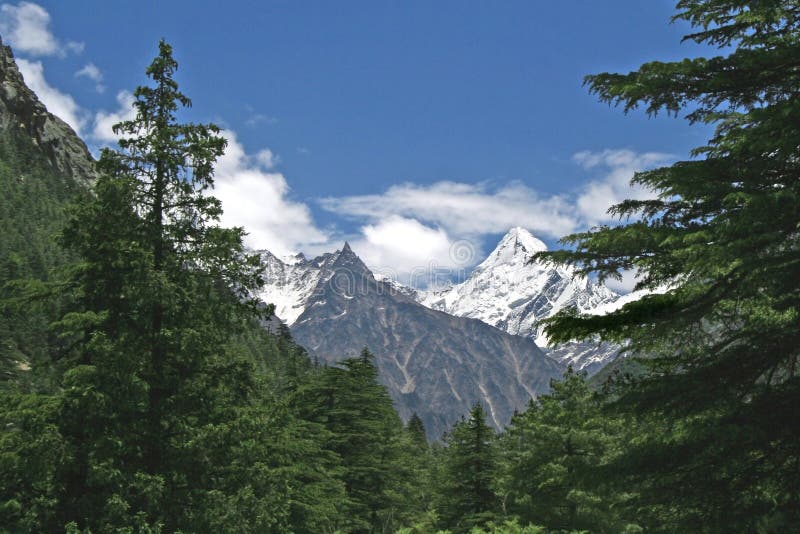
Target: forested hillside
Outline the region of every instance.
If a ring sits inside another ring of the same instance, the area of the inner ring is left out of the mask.
[[[7,285],[12,281],[30,280],[41,281],[49,279],[53,270],[67,265],[75,258],[56,242],[56,238],[67,219],[66,207],[71,202],[87,196],[93,176],[93,162],[83,142],[59,119],[48,112],[35,95],[24,83],[9,49],[0,43],[0,79],[2,83],[0,94],[0,231],[0,295],[4,300],[0,325],[0,362],[3,380],[15,381],[19,376],[19,368],[47,358],[47,346],[52,340],[47,328],[47,322],[55,317],[57,302],[39,303],[14,302],[13,298],[20,291]]]
[[[596,74],[585,79],[590,91],[611,105],[677,115],[716,127],[714,137],[683,162],[637,174],[634,180],[657,194],[654,199],[625,201],[613,208],[622,221],[565,237],[566,250],[538,253],[535,260],[575,265],[579,273],[610,277],[632,267],[643,273],[638,288],[655,292],[606,315],[584,315],[567,308],[547,322],[552,341],[599,339],[627,347],[627,363],[601,372],[602,388],[589,387],[584,374],[569,369],[498,432],[488,421],[490,407],[477,403],[439,440],[431,439],[416,413],[403,423],[378,375],[374,346],[325,367],[309,357],[284,327],[265,328],[273,309],[257,299],[265,265],[242,245],[243,229],[220,226],[221,204],[213,195],[214,167],[228,143],[216,125],[182,122],[182,111],[192,103],[176,84],[172,46],[163,41],[134,97],[136,116],[115,126],[121,142],[94,162],[74,133],[47,112],[24,83],[5,48],[0,150],[0,532],[132,533],[217,532],[529,534],[556,532],[794,532],[800,530],[800,430],[795,411],[800,402],[800,225],[800,3],[793,1],[680,0],[676,17],[695,28],[686,39],[717,46],[719,57],[647,63],[629,74]]]

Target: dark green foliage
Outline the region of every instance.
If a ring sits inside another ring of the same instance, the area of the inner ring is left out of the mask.
[[[5,280],[13,279],[8,273],[19,278],[28,277],[45,278],[53,268],[62,265],[68,257],[66,252],[57,245],[56,238],[66,220],[64,205],[87,193],[84,186],[64,176],[53,167],[25,133],[10,127],[0,133],[0,224],[4,231],[0,235],[0,260]]]
[[[59,315],[60,301],[33,301],[25,297],[33,288],[50,279],[50,271],[68,264],[75,257],[58,245],[57,238],[67,218],[64,207],[71,201],[88,196],[86,186],[56,170],[26,132],[11,123],[0,135],[0,282],[0,489],[0,531],[40,532],[43,525],[52,522],[58,489],[55,479],[58,468],[70,457],[56,425],[60,404],[49,395],[55,383],[51,354],[60,344],[49,329],[49,323]]]
[[[326,448],[341,460],[341,478],[346,488],[347,498],[340,503],[345,513],[345,522],[339,526],[348,532],[392,532],[407,522],[412,515],[422,509],[413,469],[418,463],[420,447],[410,439],[394,409],[385,387],[379,384],[377,371],[371,354],[365,348],[359,357],[343,360],[339,366],[324,369],[317,379],[298,391],[293,402],[301,418],[322,426],[328,433]]]
[[[50,360],[58,363],[58,388],[42,396],[9,391],[2,405],[0,524],[14,532],[174,532],[281,532],[331,532],[340,514],[334,505],[345,493],[335,474],[336,459],[320,448],[321,432],[294,417],[281,398],[314,371],[288,336],[270,336],[258,324],[265,314],[250,296],[260,281],[257,260],[242,253],[241,230],[216,227],[220,203],[205,191],[212,185],[212,163],[226,145],[214,126],[180,125],[174,118],[179,105],[189,104],[172,79],[176,65],[165,43],[148,71],[156,86],[137,90],[137,118],[117,127],[124,136],[120,152],[104,150],[94,196],[74,206],[61,241],[76,262],[68,265],[40,296],[54,296],[65,305],[54,326],[59,343],[47,345]],[[22,275],[37,275],[34,261],[24,258]]]
[[[84,186],[58,172],[24,132],[11,126],[0,134],[0,254],[0,388],[11,386],[25,389],[47,387],[49,381],[42,376],[35,377],[30,373],[21,373],[21,369],[39,368],[41,363],[49,360],[49,349],[56,343],[48,331],[48,322],[57,316],[58,302],[32,302],[24,297],[26,284],[21,284],[22,280],[46,281],[53,269],[65,265],[73,257],[57,245],[57,237],[66,221],[65,204],[88,193]]]
[[[401,460],[408,471],[407,487],[405,491],[409,498],[407,507],[409,512],[418,516],[422,513],[426,517],[435,525],[436,512],[434,507],[436,498],[435,473],[435,460],[431,446],[428,440],[426,431],[422,420],[414,413],[407,423],[405,435],[406,442]]]
[[[548,332],[554,341],[588,337],[627,342],[638,360],[627,360],[597,378],[599,393],[571,371],[514,418],[507,431],[496,437],[478,403],[441,443],[429,444],[420,418],[400,422],[368,350],[331,368],[315,367],[281,324],[273,335],[263,327],[270,311],[253,300],[261,268],[241,247],[242,230],[217,227],[221,204],[210,195],[214,161],[226,146],[215,125],[180,124],[176,113],[189,102],[173,81],[176,64],[166,43],[148,71],[154,86],[137,89],[137,118],[119,125],[121,151],[104,151],[93,197],[85,196],[65,215],[64,202],[82,195],[82,187],[56,173],[30,140],[6,130],[0,140],[0,326],[0,532],[397,532],[432,532],[441,527],[454,532],[791,532],[800,529],[800,382],[798,366],[800,334],[800,198],[800,6],[790,1],[682,0],[678,17],[698,28],[688,39],[720,46],[722,56],[669,63],[652,62],[631,73],[590,75],[586,84],[604,101],[653,113],[664,111],[717,126],[715,136],[688,161],[635,175],[635,182],[656,191],[657,200],[623,202],[614,209],[626,222],[564,238],[574,249],[541,255],[605,277],[634,266],[645,272],[640,288],[670,287],[606,316],[579,316],[566,312],[553,319]]]
[[[449,434],[444,437],[445,446],[439,453],[440,460],[443,464],[438,485],[438,512],[443,525],[455,532],[469,532],[472,527],[482,525],[494,519],[498,506],[498,501],[494,491],[494,480],[496,476],[496,437],[493,429],[486,424],[486,415],[481,403],[475,403],[467,418],[457,423]]]
[[[277,483],[272,479],[250,481],[253,486],[227,486],[232,477],[220,476],[219,470],[242,453],[239,441],[214,442],[215,428],[242,425],[259,416],[248,411],[257,390],[250,364],[225,353],[226,344],[256,312],[241,297],[257,285],[257,272],[248,269],[253,262],[242,256],[241,230],[226,230],[212,225],[219,214],[219,202],[202,192],[212,184],[212,164],[226,145],[214,126],[180,125],[174,119],[178,104],[189,105],[171,78],[176,67],[168,45],[161,43],[160,54],[147,71],[155,86],[137,89],[136,118],[115,128],[124,135],[120,152],[104,150],[94,200],[78,205],[64,234],[64,243],[80,257],[67,286],[76,306],[57,323],[63,337],[72,341],[67,357],[74,366],[64,373],[60,430],[75,458],[62,472],[63,494],[59,502],[59,522],[97,529],[122,527],[137,521],[169,531],[214,524],[216,514],[231,508],[230,500],[249,494],[280,522],[280,498],[263,494]],[[254,525],[268,525],[262,517],[250,517]]]
[[[25,394],[0,391],[0,427],[3,431],[0,435],[0,514],[0,532],[41,532],[45,525],[52,525],[54,521],[54,507],[58,494],[56,478],[58,468],[69,460],[69,452],[58,431],[57,421],[59,406],[57,399],[45,395]]]
[[[247,257],[241,245],[242,230],[218,228],[219,202],[209,195],[214,161],[226,145],[215,126],[179,124],[175,115],[188,102],[171,78],[176,67],[169,46],[161,42],[159,55],[147,71],[155,86],[137,89],[137,117],[116,127],[123,136],[119,151],[104,150],[93,196],[85,196],[63,216],[65,202],[79,190],[53,188],[54,174],[31,144],[3,145],[3,184],[10,202],[7,223],[13,230],[3,242],[3,280],[36,277],[47,284],[29,282],[4,289],[2,321],[5,388],[1,388],[0,480],[0,526],[14,532],[335,532],[392,532],[428,508],[429,485],[417,486],[427,475],[430,457],[424,431],[419,423],[407,431],[397,416],[368,352],[336,369],[321,369],[313,365],[282,324],[273,335],[264,326],[270,311],[251,298],[261,276],[257,257]],[[42,376],[50,377],[42,393],[25,393],[18,379]],[[60,244],[51,238],[61,230]]]
[[[556,317],[548,332],[555,341],[598,334],[605,340],[631,339],[633,351],[652,355],[645,362],[651,375],[617,391],[618,407],[642,414],[648,432],[636,441],[617,469],[627,486],[640,482],[639,504],[654,531],[742,531],[763,528],[789,530],[800,529],[800,430],[794,408],[800,403],[798,364],[800,336],[800,254],[798,250],[800,206],[800,6],[794,1],[682,0],[676,18],[687,21],[698,30],[685,39],[718,46],[723,55],[671,63],[651,62],[628,74],[602,74],[586,77],[587,86],[603,101],[622,106],[626,111],[642,106],[649,112],[687,113],[687,120],[716,125],[716,133],[707,145],[694,150],[695,159],[635,175],[634,182],[656,192],[657,200],[625,201],[612,209],[629,223],[565,237],[576,249],[543,255],[554,260],[578,264],[585,272],[614,277],[619,269],[636,267],[646,273],[638,287],[652,289],[669,284],[669,292],[644,298],[604,317]]]
[[[583,375],[569,369],[562,380],[551,382],[551,392],[533,401],[525,412],[516,415],[507,431],[501,437],[501,473],[497,484],[498,492],[502,497],[505,511],[521,520],[522,524],[534,523],[554,530],[606,532],[621,532],[634,527],[619,519],[617,511],[624,502],[625,495],[612,492],[606,483],[604,465],[618,453],[623,437],[621,422],[603,412],[603,398],[590,390]]]
[[[276,451],[279,463],[277,467],[289,483],[291,491],[287,495],[287,510],[286,523],[292,531],[301,534],[331,533],[348,522],[341,505],[346,501],[345,486],[341,479],[342,471],[340,456],[324,448],[331,436],[323,425],[296,417],[292,399],[296,393],[318,380],[323,370],[313,365],[304,349],[295,344],[287,330],[283,328],[275,335],[258,325],[253,325],[232,342],[229,350],[234,354],[244,354],[255,366],[262,389],[262,403],[281,415],[281,425],[261,427],[252,435],[243,434],[241,438],[255,444],[279,444],[282,448]]]
[[[413,446],[419,450],[426,451],[428,442],[426,430],[422,421],[416,413],[414,413],[407,423],[406,428]]]

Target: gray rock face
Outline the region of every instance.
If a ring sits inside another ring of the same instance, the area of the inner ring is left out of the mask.
[[[483,402],[491,423],[499,428],[508,423],[514,411],[525,407],[530,398],[547,390],[550,379],[562,375],[563,368],[539,349],[531,339],[511,335],[475,319],[454,316],[423,306],[388,282],[378,280],[346,244],[341,251],[291,265],[296,273],[314,273],[318,283],[303,303],[303,310],[291,326],[295,339],[321,360],[331,364],[356,354],[366,345],[375,356],[381,381],[386,385],[400,415],[406,420],[415,411],[422,419],[431,437],[439,437],[476,402]],[[279,267],[272,255],[272,270],[284,273],[290,266]],[[290,279],[303,280],[303,275],[297,274]],[[269,293],[262,296],[269,302]]]
[[[48,112],[45,106],[39,100],[35,93],[28,88],[15,62],[11,49],[0,42],[0,128],[5,131],[16,129],[28,136],[41,148],[42,152],[59,173],[87,186],[91,184],[96,177],[95,163],[85,144],[63,120]]]

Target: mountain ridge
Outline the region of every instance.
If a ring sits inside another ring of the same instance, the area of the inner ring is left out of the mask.
[[[553,266],[531,260],[534,254],[547,250],[546,245],[524,228],[514,227],[503,237],[495,248],[473,271],[465,281],[437,291],[422,291],[406,287],[387,277],[374,275],[346,242],[340,250],[309,259],[300,254],[281,259],[263,250],[262,257],[267,264],[268,284],[261,296],[265,301],[276,303],[276,314],[288,324],[300,343],[321,360],[332,364],[346,355],[354,355],[365,345],[378,352],[388,348],[383,363],[383,377],[404,417],[410,415],[403,405],[412,405],[404,395],[414,391],[415,379],[393,355],[404,351],[398,343],[388,343],[374,330],[391,329],[392,323],[382,315],[387,306],[385,302],[374,302],[372,311],[364,310],[358,328],[353,327],[354,313],[346,301],[359,297],[374,300],[375,295],[390,295],[394,306],[402,305],[413,322],[427,313],[414,305],[455,317],[477,320],[498,332],[533,341],[538,351],[559,364],[562,370],[568,366],[594,374],[617,356],[619,347],[606,343],[582,341],[549,346],[547,338],[541,330],[541,321],[571,305],[583,313],[602,312],[625,298],[584,277],[577,276],[574,267]],[[312,332],[312,324],[337,323],[347,331],[344,341],[333,343]],[[440,336],[448,337],[466,326],[444,325],[441,319],[427,317],[431,323],[439,322]],[[450,382],[472,379],[468,377],[455,379],[450,373],[441,386],[460,398]],[[420,341],[407,332],[403,340],[414,348]],[[520,377],[511,372],[504,378],[511,384],[520,382]],[[486,402],[491,396],[481,390],[478,396]],[[493,422],[499,427],[506,423],[499,417]],[[477,362],[486,355],[470,354]],[[430,419],[425,422],[439,427],[441,423]],[[530,389],[527,393],[533,395],[542,391]],[[426,396],[438,396],[433,391],[427,391]],[[412,329],[418,332],[426,329],[418,326]],[[465,368],[460,372],[475,372]],[[490,335],[491,329],[481,335]]]
[[[419,415],[433,436],[440,436],[478,401],[484,404],[494,427],[502,429],[516,410],[524,409],[530,399],[548,390],[550,379],[561,376],[562,366],[542,352],[532,339],[511,335],[476,319],[455,316],[423,306],[410,295],[396,290],[393,284],[376,277],[347,244],[342,249],[308,260],[298,259],[291,266],[273,255],[262,251],[269,272],[279,272],[292,285],[306,289],[304,300],[296,297],[293,302],[303,302],[297,307],[281,306],[292,313],[293,320],[289,324],[293,336],[311,355],[328,364],[334,364],[366,347],[375,355],[381,381],[387,388],[400,415],[407,420],[414,412]],[[268,289],[260,297],[267,302],[287,293]]]
[[[9,282],[21,280],[50,280],[52,272],[72,263],[75,259],[72,252],[61,247],[55,238],[62,232],[67,219],[67,206],[91,194],[90,187],[95,178],[94,161],[84,143],[66,123],[49,112],[33,91],[27,87],[10,48],[0,42],[0,229],[0,299],[19,298],[19,294]],[[5,368],[0,380],[24,380],[22,372],[50,360],[53,342],[51,323],[58,318],[58,306],[4,306],[0,323],[0,366]]]

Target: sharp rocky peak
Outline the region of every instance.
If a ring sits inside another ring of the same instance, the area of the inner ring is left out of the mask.
[[[357,255],[350,246],[348,242],[345,242],[342,248],[334,253],[335,261],[338,264],[342,264],[356,262],[361,262],[360,258]]]
[[[275,304],[277,316],[291,326],[303,312],[314,295],[324,294],[325,284],[345,272],[349,280],[356,280],[364,284],[374,280],[373,274],[353,250],[347,241],[340,250],[308,259],[301,253],[279,257],[266,250],[259,251],[267,269],[265,279],[266,283],[260,294],[260,298],[266,302]]]
[[[341,250],[335,253],[333,261],[329,264],[331,268],[345,268],[360,273],[368,273],[372,275],[371,271],[356,253],[352,249],[348,242],[345,242]]]

